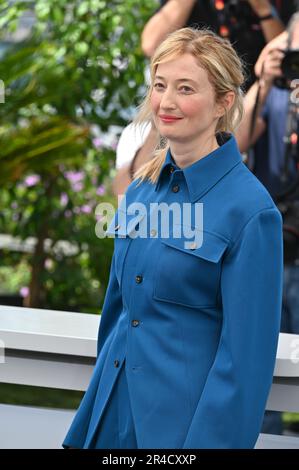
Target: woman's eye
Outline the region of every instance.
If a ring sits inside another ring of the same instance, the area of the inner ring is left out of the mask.
[[[163,89],[164,87],[165,86],[161,83],[158,82],[154,84],[154,88],[157,89]]]
[[[184,93],[188,93],[193,91],[190,87],[186,86],[183,86],[178,89]]]

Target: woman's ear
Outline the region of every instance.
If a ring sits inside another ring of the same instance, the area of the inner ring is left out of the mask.
[[[228,91],[221,99],[218,104],[217,107],[217,117],[222,117],[226,112],[230,110],[234,103],[235,99],[235,93],[232,91]]]

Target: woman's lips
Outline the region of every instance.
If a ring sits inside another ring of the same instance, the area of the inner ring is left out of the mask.
[[[161,115],[159,116],[162,122],[168,123],[172,123],[182,119],[183,118],[172,116],[165,115]]]

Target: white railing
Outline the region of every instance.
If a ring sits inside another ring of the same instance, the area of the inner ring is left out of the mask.
[[[96,343],[100,316],[96,315],[15,307],[0,306],[0,383],[20,384],[63,389],[84,391],[88,385],[96,358]],[[0,448],[59,448],[74,415],[74,411],[48,409],[7,405],[0,405]],[[299,412],[299,335],[280,334],[273,383],[267,405],[268,410]],[[261,435],[255,448],[299,448],[299,438],[286,436]]]

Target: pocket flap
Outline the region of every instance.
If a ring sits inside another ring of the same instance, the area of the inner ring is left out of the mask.
[[[132,238],[136,238],[138,231],[140,222],[145,218],[145,214],[129,214],[123,211],[118,210],[115,214],[105,233],[107,237],[113,238],[117,237],[118,238],[125,238],[129,236]]]
[[[203,259],[212,262],[217,263],[220,259],[228,245],[229,242],[223,238],[211,232],[201,231],[196,231],[194,238],[189,239],[183,236],[179,238],[162,239],[162,243],[166,245],[184,252],[185,253],[202,258]]]

